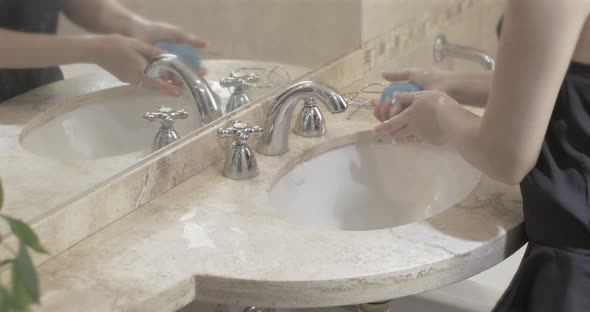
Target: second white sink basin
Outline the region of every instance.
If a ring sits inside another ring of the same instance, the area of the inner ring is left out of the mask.
[[[61,113],[57,113],[46,121],[42,122],[37,121],[40,125],[21,134],[21,144],[23,148],[38,155],[64,160],[76,160],[95,159],[130,154],[134,157],[140,158],[150,153],[154,138],[160,126],[159,122],[149,122],[142,118],[145,112],[156,112],[161,105],[177,109],[186,109],[190,114],[188,119],[176,121],[174,127],[181,137],[188,134],[196,129],[194,120],[196,112],[192,104],[192,99],[186,91],[181,97],[168,96],[160,92],[139,88],[128,92],[107,90],[83,100],[71,110]],[[219,86],[218,82],[212,81],[211,85],[221,98],[223,104],[229,96],[229,91]]]
[[[464,198],[474,189],[480,178],[480,173],[466,162],[455,152],[447,148],[423,144],[367,144],[349,145],[327,152],[298,165],[279,180],[274,186],[271,192],[271,201],[273,206],[294,222],[326,229],[354,231],[384,229],[423,220],[453,206]]]

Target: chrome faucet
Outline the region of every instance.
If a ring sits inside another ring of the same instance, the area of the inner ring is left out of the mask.
[[[235,121],[231,128],[218,128],[218,136],[221,138],[232,138],[233,141],[226,154],[223,173],[225,177],[234,180],[245,180],[253,178],[257,176],[259,172],[255,155],[248,145],[248,142],[250,135],[260,136],[263,132],[263,129],[257,126],[253,127],[249,127],[248,124],[239,121]]]
[[[184,110],[173,110],[172,108],[168,107],[161,106],[158,110],[158,112],[146,112],[143,117],[145,119],[149,121],[153,121],[160,118],[161,125],[155,137],[153,142],[152,151],[154,152],[180,139],[179,135],[173,126],[176,119],[185,119],[189,117],[189,113]]]
[[[459,45],[448,43],[445,35],[441,35],[437,36],[434,43],[433,52],[435,62],[438,63],[442,61],[446,56],[464,59],[474,61],[479,63],[486,69],[492,71],[495,69],[495,60],[485,52],[481,50]]]
[[[247,104],[251,101],[249,94],[247,92],[249,88],[253,86],[253,83],[258,82],[260,79],[256,74],[242,75],[238,73],[234,73],[232,72],[228,78],[222,78],[219,82],[222,87],[228,88],[233,87],[233,90],[226,104],[225,113],[229,113]]]
[[[294,84],[288,88],[273,101],[265,117],[262,137],[258,140],[257,149],[260,154],[271,156],[285,154],[288,150],[288,137],[290,130],[290,123],[294,109],[301,100],[313,96],[321,100],[330,112],[335,113],[345,112],[347,104],[343,97],[334,89],[318,82],[310,81],[304,81]]]
[[[146,75],[150,77],[156,78],[160,76],[161,70],[168,70],[174,72],[183,80],[190,92],[194,101],[195,117],[195,125],[197,129],[217,119],[222,116],[221,110],[219,108],[219,98],[213,91],[205,79],[175,55],[169,54],[162,54],[153,60],[147,67],[145,71]]]

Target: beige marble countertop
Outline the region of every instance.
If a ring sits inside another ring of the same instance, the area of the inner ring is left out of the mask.
[[[274,182],[297,163],[336,147],[367,140],[376,123],[368,110],[361,110],[350,120],[346,119],[347,114],[325,115],[330,132],[322,138],[306,139],[290,135],[290,152],[277,158],[257,155],[261,174],[252,180],[239,182],[226,179],[221,174],[222,162],[218,163],[45,263],[39,268],[43,291],[41,311],[174,311],[194,300],[247,306],[310,307],[342,305],[383,300],[414,294],[460,281],[491,267],[506,258],[524,243],[520,194],[517,187],[504,186],[483,176],[474,191],[458,204],[423,221],[383,230],[349,232],[317,229],[291,223],[270,205],[269,192]]]
[[[96,100],[108,99],[118,95],[144,91],[136,87],[124,85],[111,75],[97,67],[88,65],[83,67],[69,66],[64,72],[77,77],[48,85],[28,92],[0,104],[0,177],[2,178],[6,197],[4,212],[28,222],[34,222],[69,203],[111,177],[136,163],[145,156],[147,152],[139,152],[116,156],[85,160],[62,160],[38,155],[27,150],[21,145],[22,135],[64,111],[70,110],[78,105],[83,105],[88,98]],[[219,79],[228,75],[230,71],[242,66],[261,66],[267,68],[277,65],[274,63],[239,60],[210,60],[205,62],[209,70],[208,79]],[[304,67],[284,66],[294,78],[304,74],[309,70]],[[0,224],[0,234],[4,234],[7,229],[4,224]],[[256,91],[260,96],[271,89],[261,89]],[[93,74],[82,74],[90,70]],[[61,138],[47,138],[57,140]]]

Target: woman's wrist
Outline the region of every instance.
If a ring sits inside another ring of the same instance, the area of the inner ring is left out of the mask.
[[[485,105],[489,92],[489,86],[491,82],[491,73],[456,73],[454,78],[449,80],[449,84],[447,87],[447,93],[461,104],[474,105]]]
[[[457,138],[461,137],[462,122],[466,120],[466,114],[472,114],[465,109],[455,100],[451,98],[447,98],[447,100],[441,102],[437,110],[436,115],[439,128],[442,132],[445,142],[451,145],[455,145]]]
[[[106,49],[104,42],[105,35],[85,35],[77,38],[78,42],[77,45],[79,48],[79,52],[80,54],[78,62],[81,63],[85,63],[101,65],[101,60],[100,56],[104,53],[104,49]]]

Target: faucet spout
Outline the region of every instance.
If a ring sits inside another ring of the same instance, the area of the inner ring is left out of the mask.
[[[291,86],[277,97],[272,103],[265,117],[264,126],[264,132],[261,138],[258,140],[257,151],[262,154],[271,156],[285,154],[288,150],[288,137],[290,130],[290,123],[295,106],[303,99],[310,96],[314,96],[322,101],[328,110],[333,113],[337,113],[344,112],[347,108],[347,104],[344,98],[334,89],[321,83],[313,81],[302,81]]]
[[[493,58],[482,50],[464,46],[448,43],[444,35],[440,35],[435,39],[434,48],[434,59],[436,63],[440,62],[447,56],[462,59],[473,61],[478,63],[486,69],[494,72],[495,66],[495,62]]]
[[[166,70],[174,72],[183,80],[191,94],[195,111],[195,125],[197,129],[217,119],[222,116],[221,110],[219,108],[219,101],[215,94],[205,79],[175,55],[169,54],[162,54],[153,60],[147,67],[145,71],[146,75],[154,78],[159,77],[162,70]]]

